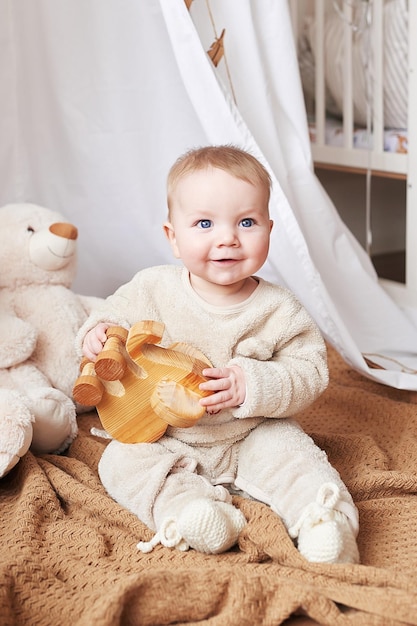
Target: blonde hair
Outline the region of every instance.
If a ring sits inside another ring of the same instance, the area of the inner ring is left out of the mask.
[[[267,194],[267,199],[269,202],[270,191],[272,182],[269,174],[263,165],[253,156],[247,152],[237,147],[230,145],[222,145],[218,146],[209,146],[193,149],[187,152],[178,158],[169,171],[167,179],[167,191],[168,209],[171,210],[172,202],[172,197],[179,181],[189,174],[202,170],[212,168],[216,168],[224,170],[236,178],[243,180],[255,186],[259,185],[263,187]]]

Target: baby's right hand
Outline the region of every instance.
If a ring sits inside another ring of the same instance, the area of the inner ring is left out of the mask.
[[[97,356],[103,348],[103,346],[107,339],[106,330],[112,325],[108,323],[100,323],[88,332],[85,336],[83,343],[82,349],[84,356],[88,358],[91,361],[95,361]]]

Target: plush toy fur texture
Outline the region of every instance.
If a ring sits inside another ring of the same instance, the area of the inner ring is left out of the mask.
[[[61,214],[35,204],[11,204],[0,207],[0,477],[5,475],[30,448],[37,453],[63,452],[77,434],[76,408],[72,398],[72,387],[79,370],[79,362],[74,346],[76,333],[99,299],[75,294],[71,289],[76,270],[76,253],[77,229],[66,221]]]

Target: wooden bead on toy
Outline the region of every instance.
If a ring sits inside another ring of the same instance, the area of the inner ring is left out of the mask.
[[[152,442],[162,437],[169,425],[184,428],[194,425],[205,414],[205,408],[199,404],[199,399],[211,393],[200,391],[199,384],[207,379],[202,374],[203,369],[212,365],[202,353],[188,344],[178,343],[166,348],[156,345],[162,338],[164,330],[164,323],[146,320],[134,324],[129,332],[119,327],[108,328],[107,333],[108,339],[93,366],[96,380],[100,381],[103,390],[97,403],[86,402],[94,396],[92,388],[97,389],[90,379],[86,382],[83,378],[84,371],[74,385],[74,397],[78,402],[96,407],[103,426],[112,437],[126,443]],[[85,375],[91,375],[89,369]]]
[[[74,386],[73,395],[75,401],[88,406],[94,406],[98,404],[102,398],[104,390],[103,384],[97,376],[95,372],[94,363],[85,358],[84,358],[81,363],[80,367],[81,373]]]
[[[126,367],[124,346],[128,335],[128,331],[121,327],[109,327],[106,332],[107,339],[100,354],[99,354],[95,363],[95,373],[101,378],[108,381],[115,380],[122,378]]]

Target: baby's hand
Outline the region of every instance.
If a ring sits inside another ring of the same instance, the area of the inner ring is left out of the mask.
[[[85,336],[83,343],[82,350],[84,355],[90,360],[95,361],[97,356],[102,350],[103,346],[107,339],[106,331],[111,325],[107,323],[100,323],[88,332]]]
[[[222,368],[205,368],[202,373],[206,377],[211,379],[200,384],[199,388],[204,391],[213,391],[214,393],[209,396],[200,399],[200,405],[205,406],[208,413],[216,413],[225,408],[239,406],[245,401],[246,393],[246,383],[244,373],[240,366],[234,365],[234,366]]]

